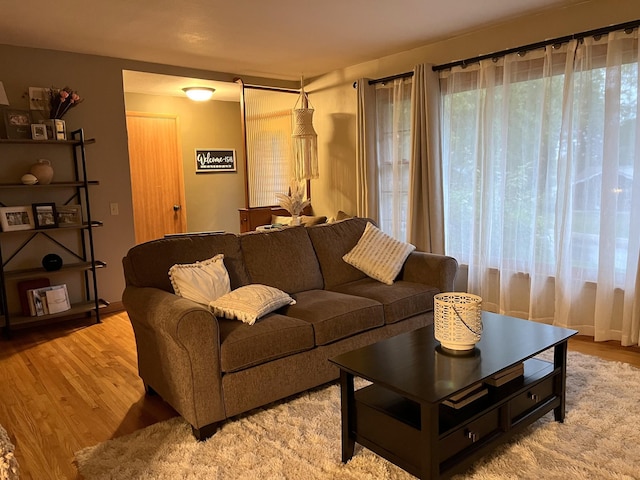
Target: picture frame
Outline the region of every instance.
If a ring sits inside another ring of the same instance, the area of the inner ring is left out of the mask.
[[[49,103],[50,88],[36,87],[29,87],[29,110],[36,111],[45,111]]]
[[[4,138],[11,139],[31,139],[31,113],[27,110],[20,110],[8,108],[4,108],[3,112],[0,135]]]
[[[31,124],[31,129],[32,139],[35,140],[47,140],[48,138],[46,125],[44,124]]]
[[[55,140],[67,140],[66,131],[66,122],[61,119],[48,119],[41,122],[45,125],[47,131],[48,139]]]
[[[34,218],[32,208],[28,206],[9,206],[7,207],[0,207],[0,224],[3,232],[7,232],[25,230],[31,230],[35,228]]]
[[[55,203],[34,203],[32,205],[34,224],[35,222],[35,229],[58,228],[58,222]]]
[[[195,148],[196,173],[208,173],[231,172],[237,172],[236,159],[236,154],[235,149],[209,149]]]
[[[56,215],[57,219],[58,227],[62,228],[69,227],[77,227],[82,226],[82,209],[81,205],[56,205]]]

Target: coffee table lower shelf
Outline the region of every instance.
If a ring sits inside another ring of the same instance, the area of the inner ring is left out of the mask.
[[[553,363],[537,359],[530,359],[525,362],[525,375],[498,388],[490,387],[487,395],[460,409],[454,409],[441,403],[434,405],[422,405],[376,384],[355,391],[349,422],[351,428],[349,434],[351,442],[355,441],[418,477],[423,477],[423,462],[437,462],[437,474],[439,478],[446,478],[464,471],[474,462],[542,416],[555,409],[557,421],[562,421],[563,381],[562,368],[555,368]],[[437,435],[423,430],[437,421]],[[437,446],[431,445],[430,437],[436,439]],[[430,413],[438,418],[422,418]],[[343,447],[343,456],[351,456]],[[351,375],[343,371],[344,376]]]

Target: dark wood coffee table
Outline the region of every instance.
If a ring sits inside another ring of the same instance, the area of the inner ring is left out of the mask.
[[[412,474],[423,479],[447,478],[466,469],[474,462],[553,409],[555,421],[563,422],[565,414],[565,396],[567,341],[576,331],[490,313],[483,312],[484,329],[481,340],[474,350],[464,355],[445,352],[434,337],[433,325],[395,337],[334,357],[331,361],[340,368],[342,412],[342,461],[346,462],[353,456],[355,441]],[[498,387],[488,386],[486,395],[460,408],[453,408],[443,403],[478,382],[484,382],[524,361],[524,375]],[[356,391],[354,387],[354,375],[369,380],[372,384]],[[550,348],[554,349],[552,363],[533,357]]]

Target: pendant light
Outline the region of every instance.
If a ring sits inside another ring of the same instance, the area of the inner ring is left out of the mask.
[[[317,135],[312,124],[314,110],[310,103],[307,95],[304,89],[303,79],[301,77],[301,84],[300,95],[293,109],[293,119],[294,123],[292,136],[294,157],[293,176],[297,181],[315,179],[319,178],[318,166]]]

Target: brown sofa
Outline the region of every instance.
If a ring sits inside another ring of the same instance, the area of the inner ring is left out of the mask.
[[[202,439],[214,434],[221,421],[305,390],[337,379],[340,371],[326,360],[338,354],[432,323],[433,295],[452,290],[458,262],[450,257],[413,251],[393,285],[389,286],[372,279],[342,260],[342,256],[354,246],[364,231],[367,219],[355,218],[339,222],[308,227],[291,227],[276,231],[186,236],[155,240],[131,248],[123,261],[126,284],[123,301],[133,326],[137,345],[139,373],[149,393],[156,392],[190,423],[197,438]],[[222,252],[232,289],[251,283],[265,284],[288,292],[297,303],[283,307],[250,325],[239,321],[214,316],[207,307],[174,294],[168,274],[170,266],[208,259]]]

